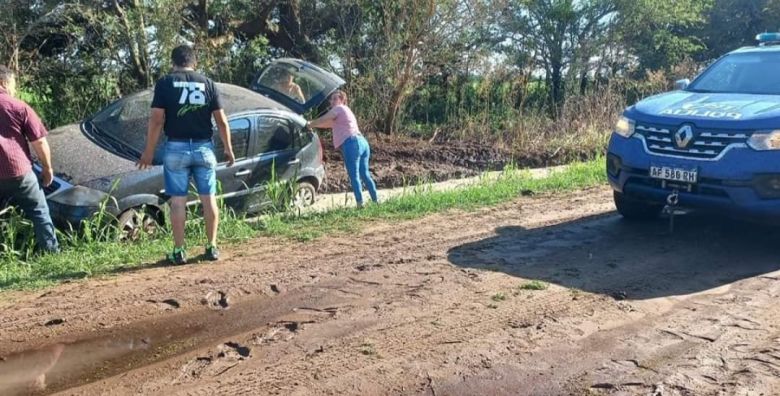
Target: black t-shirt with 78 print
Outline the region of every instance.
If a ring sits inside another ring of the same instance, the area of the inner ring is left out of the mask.
[[[211,119],[212,112],[222,108],[219,93],[213,81],[195,71],[175,71],[163,77],[156,83],[151,107],[165,109],[165,117],[164,132],[169,139],[211,139],[213,134]]]

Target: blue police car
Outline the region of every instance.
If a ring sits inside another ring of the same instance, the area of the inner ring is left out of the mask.
[[[738,49],[722,57],[691,82],[686,79],[676,82],[677,90],[647,98],[626,109],[617,123],[610,139],[607,157],[607,173],[618,212],[626,219],[644,219],[656,217],[670,200],[692,209],[705,209],[741,218],[774,221],[780,220],[780,32],[757,35],[759,46]]]

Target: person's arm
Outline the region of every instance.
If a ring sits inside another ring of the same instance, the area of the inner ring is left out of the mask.
[[[24,118],[23,131],[25,138],[29,141],[35,152],[38,162],[42,168],[41,175],[43,185],[47,187],[52,184],[53,176],[53,172],[50,147],[46,138],[48,132],[38,116],[29,106],[25,106],[24,113]]]
[[[307,125],[313,128],[331,128],[335,119],[336,119],[337,115],[336,108],[330,110],[322,116],[314,120],[310,121]]]
[[[161,135],[165,120],[165,110],[161,108],[152,108],[148,124],[148,126],[145,149],[138,164],[138,169],[145,169],[151,167],[152,165],[157,144]]]
[[[232,147],[230,127],[223,109],[219,109],[212,112],[219,134],[219,135],[224,147],[224,154],[227,161],[227,166],[230,167],[235,163],[235,159]]]
[[[305,98],[301,88],[298,84],[294,84],[295,95],[296,95],[300,103],[305,103]]]
[[[43,137],[30,143],[36,154],[36,156],[42,168],[41,176],[43,185],[47,187],[53,182],[53,172],[50,147],[46,137]]]

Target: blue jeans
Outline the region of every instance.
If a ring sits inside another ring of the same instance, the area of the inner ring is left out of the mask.
[[[365,182],[366,186],[373,201],[378,202],[376,186],[369,171],[370,147],[366,139],[361,135],[351,137],[345,141],[341,147],[346,169],[349,176],[355,197],[358,204],[362,205],[363,201],[361,179]]]
[[[10,200],[10,203],[16,205],[23,211],[25,215],[33,224],[36,240],[36,249],[48,252],[57,252],[59,248],[54,226],[51,219],[47,202],[42,188],[34,172],[30,171],[25,175],[19,178],[0,180],[0,201],[5,202]]]
[[[164,160],[163,158],[164,170],[165,193],[170,196],[187,196],[190,176],[192,176],[198,195],[215,195],[217,191],[215,168],[217,163],[213,143],[209,141],[203,142],[191,142],[169,141],[165,145]]]

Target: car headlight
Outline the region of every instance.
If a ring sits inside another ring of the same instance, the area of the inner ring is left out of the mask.
[[[770,131],[758,131],[753,134],[748,140],[748,145],[755,150],[761,151],[774,150],[780,150],[780,130],[774,130]]]
[[[633,135],[635,131],[635,121],[630,119],[626,117],[620,117],[616,124],[614,129],[614,133],[627,138]]]
[[[62,189],[55,193],[50,195],[47,199],[51,202],[70,207],[99,208],[105,200],[106,210],[113,213],[117,208],[116,200],[112,197],[104,192],[78,185],[67,189]]]

